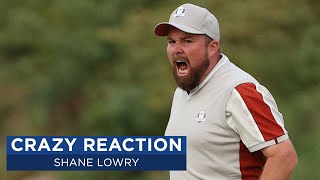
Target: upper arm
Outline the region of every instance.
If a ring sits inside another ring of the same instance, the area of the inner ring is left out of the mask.
[[[277,144],[288,139],[287,131],[284,127],[284,123],[282,115],[279,111],[275,101],[270,92],[266,88],[259,84],[248,83],[244,83],[237,86],[233,91],[228,102],[226,110],[228,115],[227,120],[228,125],[238,133],[242,141],[251,152],[259,150],[272,145]]]
[[[296,153],[292,144],[290,140],[288,139],[280,143],[261,149],[261,151],[267,159],[273,157],[289,157],[294,158],[296,157]]]
[[[283,179],[289,180],[292,174],[294,169],[297,165],[298,161],[297,155],[291,142],[288,138],[287,140],[275,145],[269,146],[261,150],[261,151],[264,155],[266,158],[266,164],[265,164],[263,172],[261,176],[261,180],[270,179],[285,180]]]
[[[263,172],[260,178],[263,179],[290,179],[293,170],[297,163],[297,156],[293,146],[284,127],[283,117],[279,111],[275,101],[269,91],[259,84],[245,83],[237,86],[233,91],[229,99],[226,110],[227,120],[229,127],[239,134],[241,140],[250,152],[261,151],[266,158],[266,161]]]

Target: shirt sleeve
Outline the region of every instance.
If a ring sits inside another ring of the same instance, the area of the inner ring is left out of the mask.
[[[289,138],[287,132],[284,127],[284,123],[282,114],[279,111],[275,101],[270,92],[263,86],[259,84],[248,83],[244,83],[239,85],[233,90],[228,102],[226,109],[226,113],[227,121],[228,125],[237,133],[238,133],[242,141],[246,146],[250,152],[256,151],[271,145],[279,143]]]

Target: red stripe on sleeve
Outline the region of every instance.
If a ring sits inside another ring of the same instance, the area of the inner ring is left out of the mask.
[[[241,96],[250,112],[254,119],[259,129],[263,136],[265,141],[268,141],[276,138],[284,134],[284,132],[280,125],[277,123],[273,115],[272,114],[270,107],[264,102],[262,94],[256,90],[256,85],[252,83],[245,83],[237,86],[236,89]]]

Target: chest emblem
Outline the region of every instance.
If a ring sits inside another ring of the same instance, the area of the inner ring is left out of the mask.
[[[206,112],[204,111],[200,111],[197,116],[196,121],[199,123],[203,122],[207,119],[205,118],[206,116]]]

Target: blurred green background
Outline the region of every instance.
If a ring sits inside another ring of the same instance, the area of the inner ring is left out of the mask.
[[[175,87],[166,55],[166,39],[153,36],[153,28],[158,22],[167,21],[171,12],[179,5],[187,1],[117,0],[0,0],[0,163],[0,179],[35,180],[103,179],[114,180],[120,179],[155,180],[168,179],[168,173],[159,171],[139,172],[85,171],[72,171],[56,172],[52,171],[14,172],[6,172],[5,137],[9,135],[163,135],[168,120],[172,97]],[[299,164],[293,176],[294,180],[306,179],[311,180],[320,179],[318,164],[320,160],[320,49],[320,1],[312,0],[271,0],[267,1],[247,0],[216,0],[212,1],[189,1],[205,7],[214,13],[220,22],[222,50],[233,62],[254,76],[271,91],[285,119],[286,127],[299,155]]]

